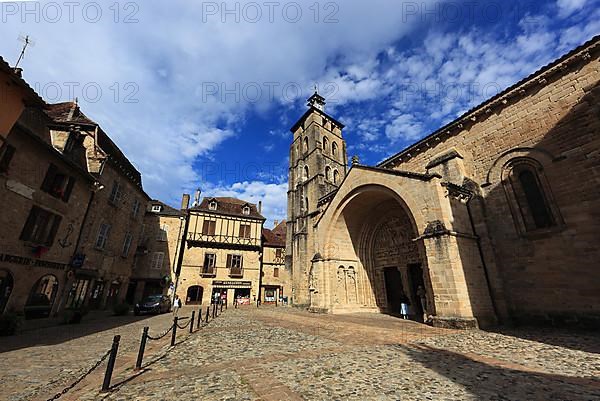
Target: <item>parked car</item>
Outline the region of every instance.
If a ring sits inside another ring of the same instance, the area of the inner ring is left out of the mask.
[[[171,309],[171,300],[168,296],[164,295],[152,295],[145,298],[139,303],[134,306],[134,313],[136,316],[145,313],[155,313],[157,314],[169,312]]]
[[[52,305],[46,294],[37,293],[33,295],[24,308],[25,319],[29,319],[44,318],[49,317],[51,310]]]

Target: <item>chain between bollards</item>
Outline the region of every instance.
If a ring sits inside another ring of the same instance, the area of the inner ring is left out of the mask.
[[[115,364],[121,336],[119,335],[114,336],[114,337],[112,346],[108,361],[104,379],[101,391],[105,392],[109,391],[110,385],[111,380]]]
[[[179,317],[175,316],[173,322],[173,327],[171,339],[171,346],[174,346],[176,341],[176,335],[178,324],[178,318]]]

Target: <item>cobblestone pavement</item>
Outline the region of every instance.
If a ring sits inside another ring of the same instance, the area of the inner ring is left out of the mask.
[[[544,330],[517,330],[494,333],[479,331],[456,331],[436,329],[383,315],[362,314],[344,315],[315,315],[288,308],[248,308],[228,311],[193,335],[183,334],[176,348],[158,347],[147,352],[144,369],[137,373],[132,372],[135,350],[120,352],[113,391],[103,394],[98,392],[101,376],[73,390],[61,399],[84,401],[99,400],[113,401],[130,400],[263,400],[267,401],[330,400],[600,400],[600,337],[589,334]],[[36,350],[37,366],[42,367],[50,355],[70,349],[67,342],[44,350]],[[118,328],[122,333],[131,326],[159,323],[163,316]],[[92,344],[103,333],[98,333],[75,341]],[[20,358],[27,359],[27,348],[7,353],[22,353]],[[110,342],[110,332],[102,335],[102,343]],[[29,370],[30,375],[36,377],[38,370]],[[136,346],[139,330],[130,348]],[[29,399],[22,394],[11,399]]]

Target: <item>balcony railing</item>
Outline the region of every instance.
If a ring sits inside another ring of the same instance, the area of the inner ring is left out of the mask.
[[[188,241],[207,243],[222,244],[228,245],[249,246],[260,247],[260,238],[247,238],[236,236],[220,235],[216,234],[214,235],[191,232],[192,233],[188,233]]]
[[[210,267],[206,266],[201,269],[201,273],[199,273],[203,276],[208,277],[216,276],[216,268],[214,267]]]

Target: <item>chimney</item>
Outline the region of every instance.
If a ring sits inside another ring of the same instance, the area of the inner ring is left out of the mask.
[[[277,227],[279,223],[279,221],[278,220],[274,220],[274,227]]]
[[[195,196],[193,204],[194,207],[199,206],[200,204],[201,189],[199,188],[198,187],[195,193]]]
[[[18,77],[22,78],[23,69],[21,68],[16,67],[15,69],[14,67],[14,72]]]
[[[188,194],[183,194],[181,206],[181,210],[187,210],[189,207],[190,199],[190,195]]]
[[[261,214],[262,214],[262,201],[259,201],[258,204],[258,213]]]

